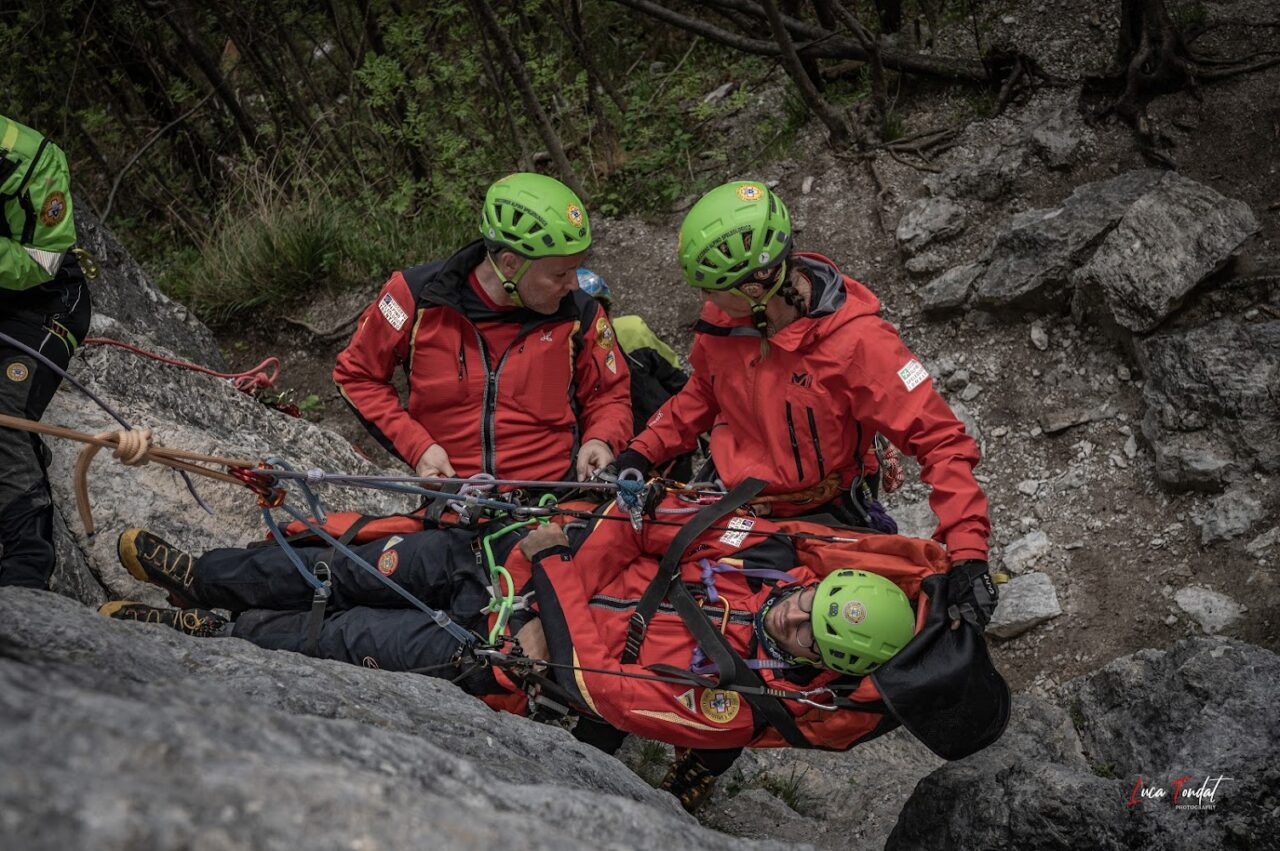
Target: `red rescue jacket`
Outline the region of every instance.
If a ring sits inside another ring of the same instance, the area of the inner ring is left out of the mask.
[[[903,343],[894,327],[879,316],[880,303],[866,287],[839,272],[832,262],[817,254],[797,253],[793,256],[814,281],[815,302],[811,312],[769,338],[769,354],[760,358],[760,339],[747,319],[734,320],[709,303],[703,308],[690,358],[694,371],[685,388],[658,411],[630,446],[656,463],[691,449],[700,433],[710,431],[710,451],[726,484],[731,488],[751,476],[770,482],[763,493],[792,493],[814,486],[835,472],[845,488],[867,470],[863,465],[877,431],[921,464],[921,479],[932,487],[929,503],[941,522],[933,536],[947,546],[951,559],[987,559],[988,503],[972,472],[979,460],[978,446],[932,384],[918,358]],[[775,515],[792,515],[813,509],[813,505],[774,504]]]
[[[448,259],[394,273],[364,314],[350,344],[339,354],[333,376],[343,397],[375,438],[412,468],[433,442],[442,445],[460,477],[484,472],[503,478],[562,480],[570,474],[577,447],[587,440],[600,438],[617,454],[632,432],[628,370],[604,312],[592,298],[576,290],[566,295],[554,314],[544,316],[528,310],[492,311],[476,296],[467,279],[484,258],[484,246],[477,240]],[[518,322],[519,332],[505,351],[489,351],[476,322]],[[397,365],[405,368],[409,387],[407,406],[402,404],[392,380]]]
[[[576,553],[555,549],[533,566],[515,549],[505,562],[519,589],[532,577],[553,662],[577,666],[580,670],[557,677],[577,700],[620,730],[680,746],[713,748],[786,746],[784,739],[754,715],[751,705],[734,691],[618,676],[617,673],[650,675],[649,665],[662,664],[686,668],[693,659],[696,641],[670,605],[664,602],[652,619],[635,665],[620,663],[631,615],[680,527],[646,523],[640,536],[618,519],[599,519]],[[741,516],[722,521],[688,547],[680,567],[685,583],[702,584],[701,559],[787,571],[800,583],[812,582],[831,571],[850,566],[883,574],[899,585],[913,602],[927,600],[919,593],[923,578],[947,570],[946,552],[932,541],[885,535],[858,536],[853,543],[798,542],[768,534],[778,530],[831,532],[824,527],[796,522],[781,525],[770,520]],[[714,604],[696,594],[708,618],[744,659],[768,658],[755,638],[754,617],[775,586],[729,571],[715,576],[715,588],[725,604]],[[888,722],[880,711],[845,709],[826,712],[792,700],[783,700],[805,737],[818,748],[847,749]],[[794,682],[785,670],[759,670],[767,686],[793,692],[816,688],[842,678],[833,671],[804,668]],[[871,678],[864,678],[849,698],[872,705],[881,698]],[[927,609],[920,604],[917,623],[922,623]],[[619,517],[612,505],[603,513]],[[519,709],[496,700],[491,705]]]

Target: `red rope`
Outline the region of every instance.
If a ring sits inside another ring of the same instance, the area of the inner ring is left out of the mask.
[[[272,388],[278,376],[281,361],[276,357],[269,357],[252,369],[237,373],[222,373],[184,361],[165,357],[124,342],[108,338],[87,338],[84,343],[110,345],[122,348],[139,355],[170,365],[191,370],[219,378],[229,379],[237,389],[250,394],[255,390]]]

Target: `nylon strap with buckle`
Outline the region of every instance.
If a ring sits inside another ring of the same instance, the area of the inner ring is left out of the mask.
[[[657,572],[642,596],[631,616],[621,660],[622,664],[635,664],[649,622],[672,586],[678,584],[679,564],[685,552],[699,536],[716,522],[745,504],[760,492],[766,484],[762,479],[747,478],[719,501],[699,510],[676,534],[661,561]]]

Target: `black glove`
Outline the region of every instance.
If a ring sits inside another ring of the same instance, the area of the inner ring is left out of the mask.
[[[615,469],[611,471],[616,475],[618,471],[623,471],[627,469],[636,469],[646,477],[653,465],[649,459],[639,452],[628,447],[619,455],[614,463]]]
[[[965,560],[953,564],[948,574],[948,614],[952,620],[964,620],[981,632],[990,620],[997,604],[999,595],[995,584],[990,575],[988,562],[979,560]]]

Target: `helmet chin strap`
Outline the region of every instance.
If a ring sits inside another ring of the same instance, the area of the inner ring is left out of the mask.
[[[486,256],[491,266],[513,306],[522,309],[525,305],[518,292],[517,285],[532,264],[532,260],[525,258],[522,264],[510,279],[505,276],[494,259],[492,254],[487,253]]]
[[[778,272],[771,288],[765,293],[761,299],[757,300],[748,295],[737,286],[732,287],[729,291],[748,301],[750,305],[752,322],[762,338],[767,337],[767,320],[765,316],[765,312],[768,303],[777,293],[786,279],[787,273],[787,264],[785,260],[778,267]]]

